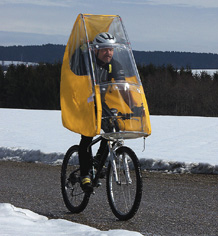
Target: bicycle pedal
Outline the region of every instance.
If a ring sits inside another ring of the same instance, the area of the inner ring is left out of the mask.
[[[96,187],[100,187],[102,184],[103,183],[99,182],[96,184]]]

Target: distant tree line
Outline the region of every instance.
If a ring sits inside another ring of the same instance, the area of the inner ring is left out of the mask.
[[[142,82],[148,102],[150,113],[154,115],[166,115],[189,116],[208,116],[213,117],[218,116],[218,73],[216,73],[212,76],[205,72],[201,72],[200,74],[193,74],[190,69],[186,69],[182,68],[179,70],[175,69],[172,65],[158,67],[151,64],[147,66],[138,66],[138,67]]]
[[[3,73],[2,69],[0,69],[0,107],[5,108],[12,108],[35,109],[48,109],[46,110],[60,109],[60,85],[61,63],[57,63],[55,64],[40,64],[37,66],[27,66],[23,64],[16,66],[12,64],[8,67],[7,73]]]
[[[173,51],[169,52],[156,51],[152,52],[148,51],[138,51],[132,50],[137,64],[142,65],[147,65],[152,64],[156,66],[159,66],[171,64],[174,68],[189,67],[193,69],[218,69],[218,54],[206,53],[177,52]],[[47,63],[51,63],[62,62],[63,58],[64,52],[66,45],[45,44],[47,45],[17,46],[0,46],[0,61],[21,61],[26,62]]]
[[[180,70],[175,69],[172,65],[164,66],[155,66],[152,64],[145,66],[138,65],[139,72],[145,92],[150,112],[153,115],[167,115],[190,116],[205,116],[218,117],[218,72],[211,76],[205,72],[201,72],[200,74],[193,74],[190,69],[181,68]],[[0,108],[7,108],[38,109],[56,110],[60,110],[60,87],[61,63],[50,64],[40,64],[36,66],[27,66],[23,64],[17,66],[11,64],[5,74],[0,66]]]

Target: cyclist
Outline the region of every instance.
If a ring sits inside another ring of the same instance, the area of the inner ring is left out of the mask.
[[[93,44],[95,48],[95,52],[94,50],[96,61],[95,59],[94,71],[97,83],[110,82],[113,77],[115,81],[120,81],[125,79],[124,71],[120,63],[113,58],[114,51],[114,47],[113,47],[116,42],[116,38],[108,32],[104,32],[97,35],[93,41]],[[79,147],[79,157],[80,165],[81,185],[82,189],[86,192],[92,192],[93,189],[89,173],[92,163],[91,153],[87,150],[92,141],[93,137],[81,136]],[[103,139],[100,144],[99,150],[98,150],[97,154],[94,159],[96,164],[100,162],[100,158],[106,151],[108,154],[107,139]],[[102,109],[102,117],[107,116],[107,115],[112,116],[111,112],[104,100],[105,93],[101,93]],[[106,119],[102,119],[102,129],[106,132],[111,132],[111,128],[108,124]],[[124,95],[123,98],[128,105],[127,98],[126,100]]]

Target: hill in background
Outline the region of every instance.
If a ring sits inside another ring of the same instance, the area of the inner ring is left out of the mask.
[[[183,67],[193,69],[218,69],[218,54],[206,53],[177,52],[166,52],[156,51],[152,52],[138,51],[132,50],[137,64],[144,65],[152,64],[156,66],[168,65],[171,64],[175,68],[179,69]],[[53,63],[58,62],[62,62],[63,57],[65,48],[65,45],[45,44],[47,45],[33,46],[10,46],[6,47],[4,46],[0,46],[0,61],[15,61],[32,62]]]
[[[206,53],[202,53],[180,52],[164,52],[158,51],[152,52],[134,51],[134,53],[135,59],[137,64],[146,65],[150,63],[159,66],[171,64],[174,68],[181,68],[181,67],[193,69],[217,69],[218,67],[218,54]]]
[[[64,53],[65,47],[64,45],[45,44],[47,45],[33,46],[11,46],[3,47],[5,46],[0,46],[0,61],[15,61],[32,62],[41,63],[39,62],[46,63],[53,63],[57,62],[62,61]]]

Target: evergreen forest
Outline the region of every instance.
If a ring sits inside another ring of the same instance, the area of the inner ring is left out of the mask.
[[[180,70],[175,69],[172,65],[162,66],[156,66],[152,64],[147,65],[137,65],[147,99],[149,110],[151,115],[166,115],[189,116],[199,116],[218,117],[218,72],[211,76],[205,72],[201,72],[200,74],[193,74],[190,69],[181,68]],[[34,109],[59,110],[60,108],[60,87],[61,63],[58,62],[53,64],[48,63],[35,66],[27,66],[23,64],[15,66],[13,64],[9,66],[6,73],[0,66],[0,108],[7,108]]]

